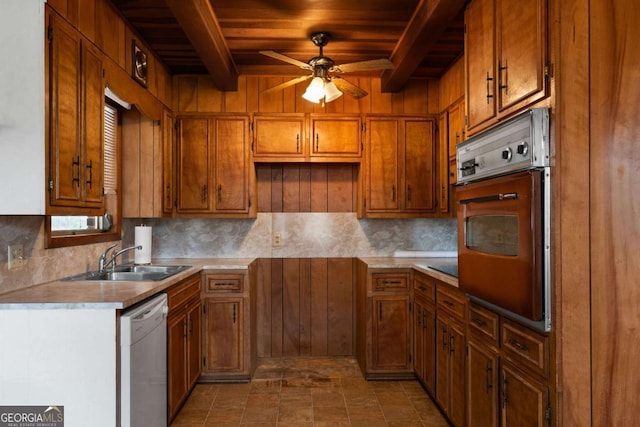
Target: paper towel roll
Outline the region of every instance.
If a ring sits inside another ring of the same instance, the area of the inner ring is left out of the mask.
[[[141,246],[142,248],[134,251],[134,264],[151,264],[152,233],[152,227],[142,226],[135,226],[135,246]]]

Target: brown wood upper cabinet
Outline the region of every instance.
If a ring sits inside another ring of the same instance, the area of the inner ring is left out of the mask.
[[[323,161],[323,158],[330,162],[334,157],[342,158],[352,158],[356,160],[360,159],[362,151],[361,134],[361,119],[359,115],[344,115],[310,114],[311,141],[310,154],[314,161]]]
[[[466,89],[468,126],[470,133],[476,132],[547,96],[548,63],[547,54],[547,26],[546,22],[547,0],[522,1],[510,0],[472,0],[465,11],[465,28]]]
[[[255,162],[360,162],[362,150],[361,137],[361,115],[333,114],[273,113],[256,113],[253,120],[253,141],[252,146],[253,158]]]
[[[184,216],[250,217],[256,210],[251,205],[249,154],[249,119],[247,115],[236,114],[230,115],[186,115],[177,118],[177,148],[176,152],[177,186],[177,215]]]
[[[435,212],[435,134],[436,118],[421,116],[368,116],[366,120],[366,160],[364,173],[365,187],[364,199],[361,204],[364,217],[374,218],[397,217],[418,217]]]
[[[48,168],[49,192],[47,214],[69,214],[81,212],[94,215],[104,213],[103,182],[103,126],[104,104],[103,62],[102,53],[63,19],[48,9],[47,47],[45,61],[47,68],[48,109],[47,116],[49,123],[48,146],[49,164]]]
[[[254,161],[280,162],[281,161],[304,161],[306,150],[305,123],[305,115],[296,113],[288,114],[255,114],[253,120],[253,139],[252,148]]]

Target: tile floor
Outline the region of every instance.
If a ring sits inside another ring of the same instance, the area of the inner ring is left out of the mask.
[[[338,426],[449,426],[438,409],[417,381],[365,381],[356,362],[353,358],[282,358],[260,360],[251,383],[217,384],[197,384],[187,401],[172,423],[170,427],[215,426],[271,426],[275,427]]]

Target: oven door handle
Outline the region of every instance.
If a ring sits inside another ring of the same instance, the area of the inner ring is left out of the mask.
[[[518,199],[518,192],[513,192],[511,193],[503,193],[492,195],[473,198],[460,200],[459,203],[462,204],[480,203],[487,202],[505,200]]]

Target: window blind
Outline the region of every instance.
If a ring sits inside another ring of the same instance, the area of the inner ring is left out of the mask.
[[[117,109],[105,103],[104,114],[104,186],[103,190],[104,194],[116,194],[118,181],[117,178],[117,147],[118,113]]]

